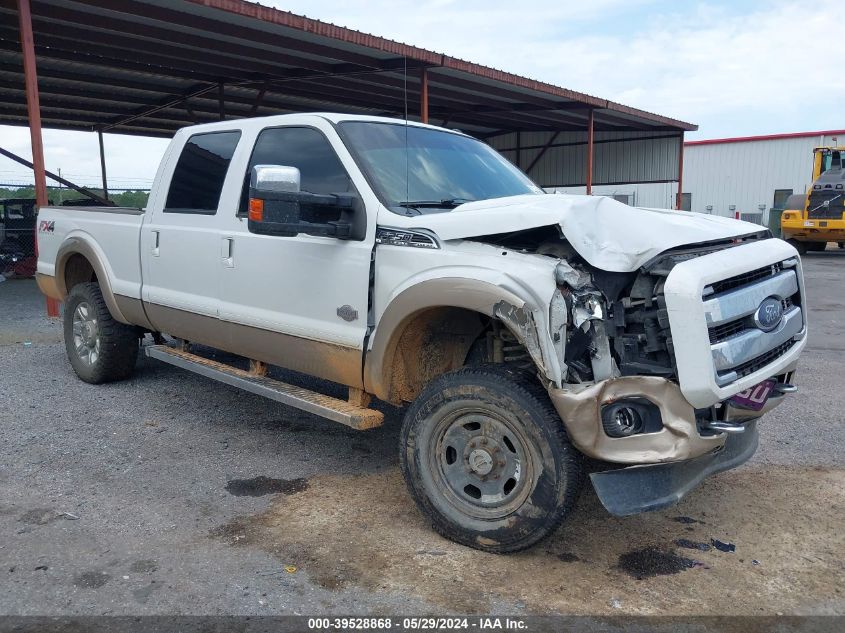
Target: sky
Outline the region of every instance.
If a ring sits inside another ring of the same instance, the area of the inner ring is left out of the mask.
[[[841,10],[841,0],[792,1],[712,0],[708,1],[622,0],[339,0],[264,0],[264,4],[407,43],[700,125],[700,130],[686,136],[695,139],[845,128],[845,82],[840,81],[839,48],[836,28]],[[168,141],[107,134],[105,144],[110,184],[127,187],[149,186]],[[91,133],[44,130],[46,167],[84,185],[99,182],[98,138]],[[0,145],[27,157],[31,155],[28,129],[0,126]],[[31,182],[31,173],[0,156],[0,182]]]

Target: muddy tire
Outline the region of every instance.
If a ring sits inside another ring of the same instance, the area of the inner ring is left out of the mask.
[[[438,377],[427,386],[406,412],[400,438],[400,462],[407,486],[417,505],[432,521],[434,529],[444,537],[468,546],[494,553],[514,552],[530,547],[552,533],[571,511],[584,481],[582,457],[570,444],[561,421],[542,386],[529,374],[498,365],[466,368]]]
[[[139,349],[139,335],[136,328],[116,321],[110,313],[98,285],[94,283],[82,283],[73,287],[65,303],[63,328],[66,351],[70,363],[78,377],[88,383],[96,384],[124,379],[133,374]]]
[[[807,243],[803,242],[794,239],[790,239],[786,241],[791,245],[798,251],[799,255],[805,255],[808,249],[807,247]]]

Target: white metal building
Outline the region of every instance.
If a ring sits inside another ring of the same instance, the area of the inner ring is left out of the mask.
[[[805,191],[811,182],[812,170],[812,152],[815,147],[826,145],[845,145],[845,130],[829,130],[824,131],[692,141],[684,142],[683,190],[684,194],[683,208],[694,211],[732,217],[738,212],[749,219],[765,222],[770,208],[781,206],[788,195]],[[624,202],[641,207],[674,208],[676,203],[676,185],[671,183],[646,183],[623,185],[594,185],[593,194],[614,196]],[[555,190],[583,194],[584,187],[560,187]]]

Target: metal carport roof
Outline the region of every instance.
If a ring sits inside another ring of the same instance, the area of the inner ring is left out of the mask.
[[[675,132],[697,129],[694,125],[415,47],[241,0],[32,0],[31,6],[42,123],[45,127],[165,136],[186,125],[224,118],[306,111],[338,111],[374,114],[420,117],[427,87],[428,115],[432,123],[457,127],[481,138],[512,131],[585,130],[592,114],[595,131]],[[0,0],[0,123],[28,125],[17,0]]]

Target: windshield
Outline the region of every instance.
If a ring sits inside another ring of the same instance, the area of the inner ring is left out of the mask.
[[[386,206],[421,211],[428,209],[449,209],[465,202],[526,194],[543,194],[542,190],[520,171],[494,150],[478,140],[458,134],[401,124],[349,121],[340,124],[341,133],[358,159],[359,165],[367,174]]]

